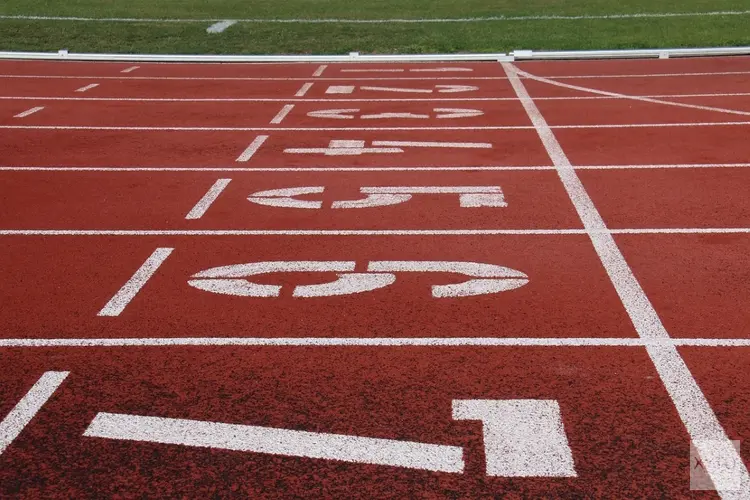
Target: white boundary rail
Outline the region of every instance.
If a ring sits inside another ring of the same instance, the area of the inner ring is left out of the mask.
[[[516,50],[510,53],[444,54],[384,55],[362,55],[356,51],[346,55],[180,55],[158,54],[117,54],[71,53],[66,50],[55,52],[0,52],[0,59],[52,60],[126,62],[239,63],[298,63],[353,62],[372,63],[381,62],[408,62],[493,61],[507,62],[529,60],[602,59],[649,58],[696,57],[715,56],[750,55],[750,46],[740,47],[654,49],[573,51],[546,51]]]

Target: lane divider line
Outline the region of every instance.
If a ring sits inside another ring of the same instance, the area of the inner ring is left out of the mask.
[[[268,135],[258,135],[250,144],[240,155],[236,160],[236,162],[246,162],[250,160],[268,138]]]
[[[295,93],[295,97],[301,97],[305,96],[308,91],[312,88],[313,84],[314,83],[308,82],[303,84],[299,90]]]
[[[130,73],[140,68],[140,66],[132,66],[122,70],[121,73]],[[116,78],[115,76],[114,78]]]
[[[372,338],[348,337],[201,337],[144,337],[122,338],[20,338],[0,339],[0,348],[37,347],[121,347],[226,346],[347,347],[490,347],[634,347],[657,346],[721,347],[750,347],[750,339],[677,338],[661,339],[627,338],[555,338],[529,337],[513,338],[491,337],[379,337]]]
[[[320,65],[315,71],[312,76],[315,77],[321,77],[323,73],[327,68],[329,66],[326,64],[322,64],[324,65]]]
[[[223,179],[218,179],[209,189],[204,195],[189,212],[184,219],[192,220],[199,219],[205,214],[209,207],[213,204],[230,182],[232,179],[225,178]]]
[[[133,275],[108,302],[99,312],[97,316],[112,317],[119,316],[145,285],[171,253],[173,252],[174,248],[157,248]]]
[[[47,371],[38,380],[0,423],[0,456],[7,448],[18,436],[34,417],[46,402],[47,402],[69,374],[68,372]]]
[[[534,126],[543,145],[557,169],[558,175],[585,228],[594,247],[639,336],[646,339],[668,339],[669,335],[654,308],[628,264],[556,137],[521,81],[518,68],[508,63],[501,63],[511,84]],[[729,497],[732,491],[750,491],[750,475],[741,457],[722,427],[705,396],[675,346],[667,345],[647,345],[646,349],[675,407],[702,459],[706,471],[722,497]]]
[[[37,106],[39,107],[35,107],[14,115],[14,118],[24,118],[40,111],[44,109],[44,107],[42,106]]]
[[[280,124],[292,110],[296,106],[293,104],[286,104],[281,109],[270,122],[272,124]]]
[[[100,85],[97,83],[93,83],[88,85],[78,88],[75,92],[83,93]]]

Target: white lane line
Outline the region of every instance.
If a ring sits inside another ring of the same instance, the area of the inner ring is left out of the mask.
[[[554,15],[507,16],[503,15],[454,18],[390,18],[368,19],[334,18],[254,18],[236,19],[241,23],[272,24],[410,24],[433,23],[475,23],[505,21],[594,20],[639,19],[649,19],[691,17],[740,16],[750,15],[750,10],[723,10],[725,11],[673,12],[639,12],[616,14],[582,15]],[[17,20],[97,22],[145,23],[204,23],[220,21],[219,19],[203,18],[131,18],[109,17],[53,16],[19,15],[0,15],[0,19]]]
[[[15,115],[14,114],[14,118],[24,118],[31,115],[44,109],[43,105],[38,107],[34,107],[22,112]]]
[[[556,170],[555,166],[512,166],[472,166],[468,165],[447,167],[435,166],[372,167],[250,167],[246,168],[232,167],[76,167],[0,166],[0,171],[94,172],[259,172],[373,172],[386,171],[400,172],[421,171],[446,171],[450,172],[483,171],[541,171]],[[599,165],[575,166],[575,170],[617,170],[640,169],[695,169],[718,168],[750,168],[750,163],[727,163],[725,164],[654,164],[632,165]]]
[[[623,78],[676,77],[709,76],[724,76],[743,75],[750,74],[750,71],[720,71],[716,72],[697,72],[675,73],[655,73],[633,74],[613,74],[609,75],[605,74],[583,75],[571,75],[547,76],[547,78],[562,79],[598,79],[619,78]]]
[[[122,70],[121,73],[130,73],[140,68],[140,66],[132,66]],[[115,78],[117,77],[112,77]]]
[[[207,33],[212,34],[218,34],[224,32],[228,28],[235,24],[237,24],[237,20],[226,20],[217,22],[209,26],[206,30]]]
[[[246,162],[250,160],[268,138],[268,135],[258,135],[250,144],[240,155],[236,160],[236,162]]]
[[[112,439],[147,442],[292,456],[401,467],[433,471],[460,473],[464,470],[463,447],[440,445],[407,441],[343,435],[204,421],[107,413],[98,413],[85,432],[83,436]]]
[[[93,83],[88,85],[78,88],[75,92],[83,93],[100,85],[97,83]]]
[[[324,64],[322,65],[320,65],[315,71],[312,76],[315,77],[321,77],[324,71],[327,69],[328,65]]]
[[[359,337],[166,337],[135,337],[131,338],[20,338],[0,339],[0,348],[37,347],[160,347],[183,346],[237,346],[340,347],[519,347],[633,347],[656,346],[706,347],[750,347],[750,339],[679,338],[657,339],[631,338],[556,338],[530,337],[512,338],[490,337],[379,337],[375,338]]]
[[[295,93],[295,97],[301,97],[305,96],[308,91],[312,88],[313,84],[314,83],[308,82],[303,84],[299,90]]]
[[[537,131],[540,139],[556,167],[559,176],[584,226],[588,231],[592,243],[639,336],[646,339],[668,339],[669,335],[652,305],[626,261],[558,141],[518,76],[516,68],[512,64],[502,63],[509,80]],[[646,349],[692,440],[699,452],[706,470],[722,496],[722,489],[733,480],[738,480],[740,487],[739,491],[750,492],[750,475],[740,456],[725,432],[700,388],[674,345],[650,346]]]
[[[492,143],[474,143],[452,142],[440,142],[418,141],[372,141],[372,145],[376,147],[416,147],[439,148],[458,148],[481,149],[492,149]]]
[[[0,236],[279,236],[421,236],[434,236],[511,235],[576,235],[599,234],[743,234],[750,233],[750,228],[746,227],[724,228],[631,228],[598,230],[572,229],[319,229],[299,230],[295,229],[263,230],[245,229],[185,230],[181,229],[167,230],[136,230],[98,229],[94,230],[82,229],[0,229]]]
[[[750,112],[716,107],[699,105],[680,102],[667,101],[660,99],[656,99],[605,91],[574,85],[567,84],[547,78],[536,76],[524,71],[519,70],[518,74],[530,79],[555,86],[583,92],[619,98],[669,106],[708,111],[745,116],[750,116]]]
[[[516,101],[517,97],[476,97],[458,98],[442,97],[416,98],[375,98],[371,99],[359,98],[312,98],[302,99],[269,97],[265,98],[168,98],[124,97],[82,97],[26,96],[0,96],[0,100],[47,100],[51,101],[132,102],[286,102],[309,102],[332,103],[355,102],[414,102],[455,101],[462,102],[466,101],[495,102]],[[710,98],[733,97],[745,97],[750,96],[750,92],[745,93],[704,93],[682,94],[653,94],[639,95],[636,97],[655,98]],[[589,96],[558,96],[534,97],[535,101],[566,101],[589,100],[619,100],[624,98],[615,96],[601,95],[593,95]]]
[[[66,130],[89,131],[134,131],[149,132],[153,131],[168,132],[243,132],[254,131],[317,132],[376,131],[492,131],[515,130],[534,130],[533,126],[526,125],[488,126],[437,126],[345,127],[212,127],[190,126],[89,126],[55,125],[0,125],[0,129],[11,130]],[[549,129],[580,129],[585,130],[594,129],[667,128],[720,127],[740,127],[750,125],[750,121],[728,121],[724,122],[700,122],[666,123],[612,124],[551,125]],[[373,141],[394,143],[399,141]],[[401,141],[405,144],[409,141]]]
[[[186,216],[185,219],[191,220],[200,219],[205,214],[208,209],[216,200],[226,187],[230,183],[231,179],[224,178],[226,179],[218,179],[190,211]]]
[[[173,76],[102,76],[80,75],[39,75],[17,74],[0,74],[0,78],[17,79],[95,79],[105,79],[133,81],[251,81],[265,81],[274,82],[283,81],[292,82],[309,80],[309,77],[209,77],[187,76],[183,77]],[[320,77],[319,81],[341,81],[345,82],[360,81],[392,81],[397,80],[422,82],[427,81],[448,80],[457,81],[476,80],[499,81],[506,80],[506,77],[487,76],[483,77],[469,76],[458,77],[454,76],[439,77],[435,76],[409,77],[400,77]],[[741,74],[750,74],[749,71]]]
[[[277,124],[281,123],[292,110],[296,106],[293,104],[284,105],[274,118],[269,122],[272,124]]]
[[[70,372],[63,372],[47,371],[39,379],[24,396],[6,416],[0,423],[0,456],[14,440],[18,436],[67,377]]]
[[[126,307],[134,298],[172,252],[174,248],[157,248],[133,275],[108,302],[99,312],[98,316],[114,317],[120,315]]]

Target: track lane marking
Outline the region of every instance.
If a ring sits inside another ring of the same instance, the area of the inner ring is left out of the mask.
[[[226,178],[222,179],[218,179],[209,189],[204,195],[189,212],[184,219],[193,220],[200,219],[216,200],[231,181],[231,179]]]
[[[46,403],[69,374],[69,372],[63,372],[49,371],[44,373],[32,387],[6,416],[0,423],[0,456],[7,448],[18,436],[34,417],[42,407]]]
[[[44,109],[43,105],[38,107],[34,107],[22,112],[15,115],[14,114],[14,118],[24,118],[40,111]]]
[[[308,91],[312,88],[313,84],[312,82],[307,82],[302,85],[299,90],[295,93],[295,97],[304,97]]]
[[[132,66],[122,70],[121,73],[130,73],[140,68],[140,66]]]
[[[324,65],[320,65],[315,71],[312,76],[315,77],[321,77],[323,73],[327,68],[329,66],[326,64],[322,64]]]
[[[288,104],[283,106],[279,112],[274,117],[270,122],[272,124],[277,124],[281,123],[292,110],[296,106],[293,104]]]
[[[511,84],[534,126],[544,147],[555,165],[559,176],[584,226],[587,230],[592,243],[639,336],[648,339],[668,339],[669,335],[652,305],[629,266],[560,144],[523,84],[514,65],[507,63],[502,63]],[[722,497],[730,497],[733,491],[750,492],[750,475],[742,459],[725,432],[709,403],[681,356],[674,345],[647,345],[646,349],[675,407],[702,459],[707,472]],[[735,479],[738,483],[738,490],[733,487]]]
[[[268,135],[258,135],[250,144],[240,155],[236,160],[236,162],[245,162],[249,161],[260,148],[268,138]]]
[[[18,338],[0,339],[0,348],[37,347],[159,347],[182,346],[235,346],[342,347],[530,347],[634,347],[657,346],[711,347],[750,347],[750,339],[679,338],[657,339],[631,338],[600,338],[592,337],[570,338],[536,337],[505,338],[501,337],[301,337],[199,337],[148,337],[114,338]]]
[[[100,85],[97,83],[93,83],[79,88],[74,91],[77,92],[82,93],[94,88],[98,87]]]
[[[174,248],[157,248],[146,260],[132,276],[115,294],[99,312],[97,316],[110,317],[119,316],[145,285],[172,252]]]

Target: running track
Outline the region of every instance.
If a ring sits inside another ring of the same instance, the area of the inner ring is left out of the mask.
[[[682,497],[699,488],[730,498],[748,494],[750,448],[740,441],[750,436],[750,307],[750,146],[750,58],[642,61],[384,65],[220,65],[0,62],[0,249],[0,337],[0,494],[4,497],[469,497],[494,496]]]

